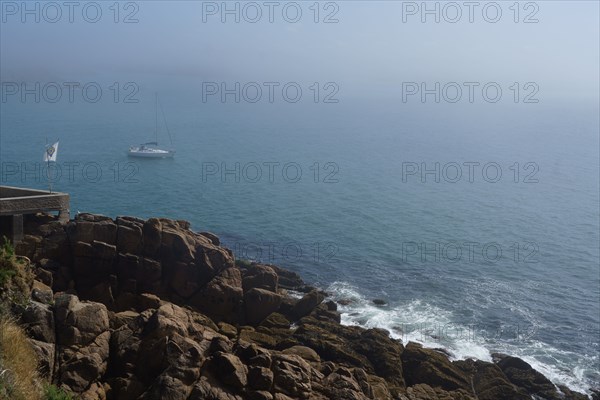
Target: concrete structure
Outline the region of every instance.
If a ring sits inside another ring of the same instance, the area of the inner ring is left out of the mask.
[[[58,211],[59,215],[59,221],[66,222],[69,220],[69,195],[65,193],[51,193],[47,191],[41,190],[4,186],[0,186],[0,236],[6,236],[14,243],[20,241],[23,236],[23,216],[26,214],[34,214],[39,212]]]

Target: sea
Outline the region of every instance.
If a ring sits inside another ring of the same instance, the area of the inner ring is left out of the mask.
[[[161,87],[157,137],[161,146],[170,147],[170,134],[176,154],[172,159],[139,159],[127,157],[128,146],[155,140],[154,86],[136,87],[135,102],[115,101],[107,80],[102,101],[62,101],[3,99],[0,109],[1,184],[60,191],[71,194],[71,216],[89,211],[110,216],[165,217],[190,221],[193,230],[214,232],[240,258],[275,264],[296,271],[309,283],[325,289],[340,305],[343,324],[385,328],[396,338],[446,350],[453,359],[476,358],[489,361],[494,351],[519,356],[556,383],[581,391],[600,386],[599,125],[597,100],[575,104],[557,99],[538,103],[478,102],[466,104],[403,102],[397,92],[371,98],[356,93],[333,102],[313,101],[310,82],[303,83],[305,98],[298,102],[205,101],[199,85]],[[44,146],[59,141],[57,163],[43,163]]]

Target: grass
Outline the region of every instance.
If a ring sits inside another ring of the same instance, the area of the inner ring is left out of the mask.
[[[23,329],[16,324],[12,319],[4,315],[0,317],[0,399],[5,400],[42,400],[42,383],[37,369],[38,361],[33,349]]]
[[[10,313],[11,304],[27,302],[29,298],[33,277],[29,261],[16,255],[11,244],[4,237],[4,241],[0,248],[0,400],[73,400],[72,395],[55,386],[45,383],[38,371],[38,359],[24,330],[15,322]]]

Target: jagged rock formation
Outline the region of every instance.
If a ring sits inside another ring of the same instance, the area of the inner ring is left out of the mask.
[[[40,360],[40,367],[52,381],[86,399],[254,400],[325,399],[354,400],[410,400],[443,399],[462,400],[529,399],[533,395],[541,399],[584,399],[588,397],[557,387],[521,359],[498,354],[496,364],[474,360],[451,361],[443,354],[414,343],[405,344],[390,338],[386,331],[341,325],[336,303],[326,300],[325,294],[304,284],[298,275],[275,266],[236,263],[231,251],[220,246],[218,238],[213,233],[192,233],[187,222],[153,218],[146,221],[131,217],[111,218],[85,214],[63,226],[48,216],[38,216],[27,223],[25,240],[18,245],[17,252],[30,258],[37,267],[30,303],[16,310],[27,329]],[[304,297],[297,301],[286,293],[291,289],[305,292]]]

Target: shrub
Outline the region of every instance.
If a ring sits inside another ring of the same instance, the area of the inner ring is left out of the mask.
[[[0,247],[0,300],[7,299],[13,302],[19,303],[26,302],[29,297],[31,288],[33,281],[33,275],[31,268],[27,259],[22,257],[16,256],[13,247],[5,237],[3,243]]]

